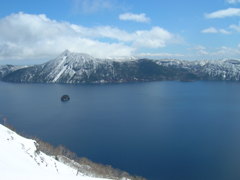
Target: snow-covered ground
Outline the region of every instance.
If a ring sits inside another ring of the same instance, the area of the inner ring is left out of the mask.
[[[37,151],[36,142],[33,140],[25,138],[17,134],[4,126],[0,124],[0,179],[5,180],[28,180],[32,179],[37,180],[70,180],[106,180],[108,179],[88,177],[80,173],[75,169],[54,159],[54,158],[47,155],[41,152]]]

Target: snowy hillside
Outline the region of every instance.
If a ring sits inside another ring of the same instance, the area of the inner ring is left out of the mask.
[[[3,65],[1,66],[0,67],[0,79],[5,76],[12,72],[17,71],[15,70],[22,69],[23,67],[27,67],[25,66],[19,66],[7,65]]]
[[[90,76],[97,71],[97,68],[102,64],[105,66],[111,66],[111,60],[98,59],[91,56],[87,54],[77,53],[71,53],[70,51],[66,50],[59,56],[55,59],[46,63],[43,69],[42,74],[46,74],[46,78],[48,82],[60,82],[64,81],[68,83],[74,82],[78,80],[79,79],[83,79]]]
[[[76,84],[81,83],[101,83],[122,82],[145,81],[153,81],[172,80],[183,81],[206,80],[217,80],[240,81],[240,61],[235,59],[233,60],[207,61],[208,60],[196,61],[172,60],[162,60],[140,59],[132,58],[134,57],[118,59],[112,58],[103,59],[95,58],[89,55],[81,53],[74,53],[66,50],[55,59],[40,65],[36,65],[15,70],[12,70],[11,67],[7,68],[3,71],[0,66],[0,74],[2,73],[2,77],[0,76],[0,79],[10,82],[39,83],[72,83]]]
[[[86,54],[78,53],[74,53],[66,50],[55,59],[43,64],[31,66],[26,68],[20,69],[8,74],[1,79],[8,82],[41,83],[72,83],[76,84],[81,83],[100,83],[121,82],[144,81],[169,80],[183,80],[188,79],[188,76],[192,77],[191,73],[184,69],[171,67],[171,68],[159,65],[156,61],[147,59],[136,59],[132,57],[123,59],[116,58],[111,58],[103,59],[95,58]]]
[[[57,179],[58,180],[108,180],[101,178],[97,178],[85,176],[75,169],[63,163],[56,160],[52,157],[48,156],[36,148],[36,141],[22,137],[0,124],[0,179],[8,180],[12,180],[21,179],[28,180],[32,179],[37,180],[49,179],[53,180]],[[126,178],[122,178],[123,180],[127,180]]]
[[[170,60],[160,60],[157,62],[159,65],[171,68],[172,67],[176,67],[185,69],[190,72],[194,74],[201,80],[221,80],[240,81],[240,60],[232,59],[228,59],[230,60],[220,60],[210,61],[206,60],[196,61],[190,61]]]

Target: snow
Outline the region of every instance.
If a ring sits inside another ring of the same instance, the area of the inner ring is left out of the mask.
[[[35,144],[36,142],[33,140],[22,137],[4,126],[0,124],[0,173],[0,179],[8,180],[12,180],[21,179],[28,180],[32,179],[37,180],[49,179],[68,180],[106,180],[108,179],[89,177],[82,175],[84,174],[77,173],[77,170],[63,163],[56,160],[52,157],[48,156],[42,152],[38,152]]]
[[[65,58],[64,56],[62,60],[57,67],[59,69],[61,69],[59,73],[57,74],[53,80],[53,82],[56,82],[66,69],[66,65],[65,67],[64,65],[63,68],[59,68],[62,67],[62,65],[63,65],[66,58],[66,55]]]
[[[157,63],[158,64],[162,66],[170,67],[172,66],[186,69],[190,72],[201,75],[208,76],[208,80],[232,80],[239,81],[240,79],[240,61],[236,59],[232,59],[228,60],[205,60],[193,61],[173,60],[158,60]]]
[[[61,78],[68,82],[71,82],[72,77],[76,75],[81,76],[88,75],[95,70],[98,65],[105,62],[104,60],[95,58],[89,55],[82,53],[73,53],[67,50],[66,50],[56,58],[53,60],[48,62],[46,67],[48,68],[44,69],[44,71],[48,74],[47,79],[48,82],[52,82],[56,83],[57,82],[61,82]]]
[[[94,83],[121,82],[125,82],[132,78],[138,81],[138,77],[126,77],[126,79],[122,78],[121,70],[125,71],[125,69],[121,69],[129,63],[129,67],[134,67],[134,65],[138,66],[138,61],[141,60],[134,57],[118,57],[113,58],[109,57],[104,59],[95,58],[87,54],[71,52],[66,50],[56,58],[41,65],[36,65],[31,68],[25,68],[25,70],[20,73],[16,73],[11,76],[11,73],[18,69],[13,66],[0,66],[0,78],[6,78],[5,81],[21,82],[41,82],[52,83],[80,83],[89,82]],[[172,59],[166,59],[154,60],[148,59],[160,66],[171,68],[179,69],[194,75],[200,80],[217,80],[236,81],[240,81],[240,61],[239,59],[209,60],[198,60],[191,61]],[[150,76],[144,80],[152,80]],[[10,73],[10,77],[5,77]]]

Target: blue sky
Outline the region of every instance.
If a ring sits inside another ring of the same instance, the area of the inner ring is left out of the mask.
[[[97,57],[118,56],[134,56],[158,58],[173,58],[194,60],[197,59],[207,59],[240,58],[240,0],[204,0],[200,1],[184,0],[150,0],[146,1],[124,0],[46,0],[39,1],[25,0],[10,0],[6,1],[0,0],[1,4],[0,9],[0,63],[11,62],[42,62],[53,58],[66,49],[77,52],[87,53]]]

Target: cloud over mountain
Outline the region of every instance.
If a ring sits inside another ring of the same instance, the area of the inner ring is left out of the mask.
[[[66,22],[62,22],[50,19],[44,14],[35,15],[31,14],[26,14],[21,12],[16,14],[12,14],[4,18],[0,19],[0,59],[37,59],[53,57],[64,50],[67,49],[78,52],[82,52],[91,54],[96,57],[115,56],[129,56],[135,54],[135,52],[141,48],[160,48],[165,47],[168,43],[172,43],[176,39],[175,35],[162,28],[157,26],[147,30],[138,30],[130,32],[114,27],[108,26],[101,26],[91,27],[91,28]]]

